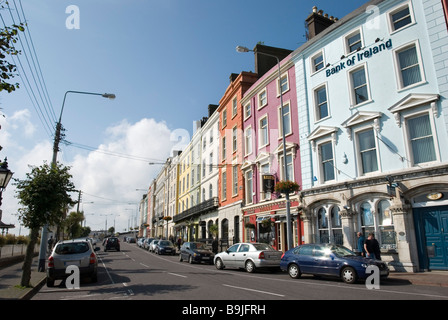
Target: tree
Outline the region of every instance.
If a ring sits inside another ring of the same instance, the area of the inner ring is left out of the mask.
[[[6,90],[9,93],[13,91],[17,88],[19,88],[19,83],[10,83],[10,80],[17,75],[17,69],[16,65],[12,64],[6,60],[6,56],[9,55],[14,56],[22,53],[13,46],[17,41],[19,31],[24,31],[24,26],[21,22],[20,26],[15,24],[10,27],[0,28],[0,91]]]
[[[69,168],[58,164],[53,167],[45,163],[40,167],[33,167],[30,173],[26,173],[26,179],[23,180],[15,179],[17,197],[21,206],[18,211],[18,215],[24,226],[30,229],[30,241],[27,248],[24,263],[22,269],[23,270],[21,282],[21,286],[27,287],[30,285],[31,271],[31,267],[33,255],[33,250],[37,242],[40,229],[45,225],[56,225],[60,224],[63,218],[63,209],[69,206],[73,206],[76,202],[70,198],[69,193],[74,191],[74,185],[71,181],[72,176],[69,172]]]
[[[69,216],[65,219],[64,224],[69,237],[70,238],[77,238],[82,236],[83,230],[81,224],[84,219],[84,215],[83,212],[78,212],[74,211],[76,212],[70,212]]]

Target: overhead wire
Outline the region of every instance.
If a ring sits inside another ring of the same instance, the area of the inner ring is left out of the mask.
[[[40,66],[29,29],[29,27],[24,16],[24,20],[20,17],[17,6],[14,0],[17,16],[19,23],[17,23],[12,10],[8,2],[6,2],[8,11],[12,22],[7,24],[2,14],[0,12],[0,19],[5,29],[10,25],[26,25],[26,32],[18,32],[17,37],[19,41],[15,43],[12,47],[22,53],[26,61],[26,66],[22,63],[21,54],[18,54],[15,59],[13,55],[11,57],[13,64],[17,66],[18,74],[22,81],[29,98],[44,128],[49,136],[53,136],[55,119],[56,119],[53,107],[49,98],[48,91],[45,84]],[[46,92],[47,95],[44,100],[42,92]],[[24,11],[22,6],[22,14],[24,15]],[[36,64],[36,62],[39,67],[39,72]],[[29,61],[31,56],[32,63]],[[22,36],[26,40],[22,40]],[[24,41],[27,43],[24,46]]]

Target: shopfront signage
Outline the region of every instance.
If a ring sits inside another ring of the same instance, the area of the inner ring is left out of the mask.
[[[344,60],[343,60],[337,65],[330,68],[330,66],[326,71],[326,77],[330,77],[332,75],[337,73],[342,70],[355,65],[359,62],[372,57],[381,52],[385,51],[392,48],[392,39],[390,39],[385,42],[374,46],[364,50],[360,50]]]

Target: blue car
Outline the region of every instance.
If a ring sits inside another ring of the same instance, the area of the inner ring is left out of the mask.
[[[357,256],[354,252],[343,246],[331,244],[304,244],[288,251],[283,255],[280,264],[281,271],[287,271],[292,278],[298,278],[303,274],[308,274],[339,277],[345,282],[350,284],[354,283],[359,279],[366,279],[372,272],[366,273],[366,268],[371,265],[378,266],[381,278],[386,278],[389,274],[389,270],[386,264],[379,260],[368,259],[361,256]]]

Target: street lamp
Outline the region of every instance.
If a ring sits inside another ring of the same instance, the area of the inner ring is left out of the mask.
[[[52,167],[57,167],[57,154],[59,150],[59,143],[61,139],[61,134],[62,126],[61,121],[66,99],[68,93],[80,94],[101,96],[112,100],[116,98],[115,94],[103,93],[105,94],[98,93],[78,91],[65,91],[64,97],[59,119],[56,125],[56,129],[55,134],[53,148]],[[48,235],[48,225],[45,225],[42,229],[40,248],[39,257],[38,272],[45,272],[45,266],[46,254],[47,246],[46,246]]]
[[[0,164],[0,207],[2,203],[2,193],[3,191],[7,186],[12,177],[13,173],[8,168],[7,158],[5,158],[4,162]]]
[[[289,193],[287,192],[285,193],[286,207],[286,215],[287,237],[287,242],[288,248],[286,249],[291,249],[293,246],[292,228],[291,223],[290,204]],[[287,168],[286,142],[285,129],[286,125],[285,121],[285,117],[282,116],[282,134],[283,154],[283,163],[284,169],[285,181],[289,180]],[[277,60],[278,72],[278,77],[279,85],[281,82],[281,71],[280,60],[277,56],[270,54],[262,52],[257,52],[260,54],[275,58]],[[246,47],[242,46],[237,46],[236,51],[240,53],[254,52],[254,50],[251,50]],[[283,95],[280,87],[280,103],[281,107],[280,110],[283,111]],[[281,112],[282,115],[284,114]]]

